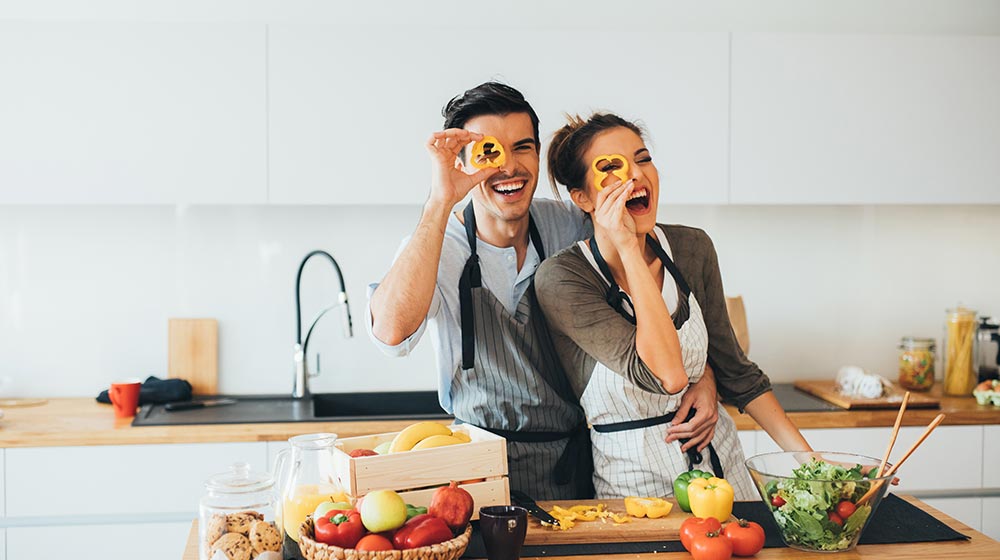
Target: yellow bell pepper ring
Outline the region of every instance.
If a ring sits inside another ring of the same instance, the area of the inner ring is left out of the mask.
[[[471,162],[474,167],[481,169],[493,167],[498,168],[504,165],[506,161],[506,153],[504,147],[495,137],[489,136],[484,136],[481,140],[475,143],[472,150]]]
[[[723,524],[731,517],[734,499],[734,491],[731,485],[724,479],[713,477],[708,479],[700,478],[693,479],[688,486],[688,496],[692,513],[697,517],[704,518],[711,517]]]
[[[668,515],[672,508],[672,503],[660,498],[649,498],[630,496],[625,498],[624,502],[627,514],[637,518],[646,517],[653,519],[664,517]]]
[[[591,168],[594,173],[593,183],[597,191],[603,190],[604,186],[603,183],[610,174],[624,182],[628,180],[629,164],[625,157],[619,154],[598,155],[592,162]]]

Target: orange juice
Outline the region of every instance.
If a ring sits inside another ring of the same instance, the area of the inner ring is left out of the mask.
[[[336,486],[325,484],[308,484],[297,486],[291,496],[286,496],[283,501],[282,516],[282,526],[286,534],[298,543],[299,527],[306,517],[312,514],[319,504],[327,501],[340,502],[350,502],[349,496]]]

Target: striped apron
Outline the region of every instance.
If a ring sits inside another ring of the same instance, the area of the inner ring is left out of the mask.
[[[737,500],[754,500],[756,490],[743,463],[745,459],[734,422],[723,407],[719,406],[715,435],[705,454],[690,450],[686,453],[681,451],[682,442],[664,443],[667,433],[685,390],[673,395],[651,393],[638,387],[619,374],[598,362],[580,400],[593,427],[594,481],[597,498],[622,498],[629,495],[650,496],[671,496],[672,482],[680,474],[693,468],[707,470],[724,477],[733,487]],[[677,327],[684,367],[691,384],[701,379],[707,362],[708,334],[699,303],[676,267],[659,242],[649,236],[646,241],[653,247],[685,297],[678,300],[678,307],[686,304],[689,309],[687,320]],[[624,316],[634,322],[634,313],[627,295],[616,284],[592,239],[589,251],[591,262],[609,285],[609,302]],[[664,281],[664,295],[667,300],[675,286]],[[584,254],[588,256],[588,246],[580,242]]]
[[[472,253],[460,280],[460,296],[463,349],[462,366],[453,379],[451,389],[454,414],[457,419],[484,428],[507,439],[508,466],[510,486],[538,500],[590,498],[593,494],[590,440],[583,413],[555,352],[547,325],[535,299],[533,286],[529,287],[512,315],[488,289],[482,287],[476,247],[475,217],[471,201],[464,211],[464,223]],[[542,260],[545,254],[534,220],[529,219],[530,240]]]

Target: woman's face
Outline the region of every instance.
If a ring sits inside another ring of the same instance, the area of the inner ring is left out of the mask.
[[[634,179],[635,185],[626,207],[635,222],[637,233],[643,235],[650,232],[655,225],[659,186],[658,172],[650,153],[640,136],[628,128],[617,127],[600,133],[594,137],[589,147],[584,154],[584,162],[588,170],[586,185],[580,190],[574,191],[573,200],[586,212],[593,212],[598,191],[594,181],[597,175],[591,166],[597,156],[618,154],[624,157],[628,165],[627,178]],[[618,179],[610,174],[603,184],[612,184]],[[606,172],[615,167],[612,163],[608,168],[598,167]]]

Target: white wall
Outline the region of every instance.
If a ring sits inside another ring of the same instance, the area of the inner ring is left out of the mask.
[[[384,357],[369,343],[361,325],[366,284],[382,277],[401,238],[415,226],[419,206],[355,207],[145,206],[141,207],[0,207],[0,375],[15,378],[11,393],[23,396],[91,396],[119,376],[165,375],[167,317],[217,317],[220,323],[220,390],[231,393],[282,393],[291,389],[291,349],[294,339],[294,278],[299,259],[313,248],[325,248],[336,256],[345,273],[356,326],[355,339],[343,340],[336,316],[324,319],[311,347],[323,353],[324,374],[313,383],[317,391],[434,388],[433,353],[427,340],[407,360]],[[1000,316],[1000,207],[930,206],[855,207],[667,206],[660,208],[660,220],[706,228],[716,243],[728,293],[746,298],[753,357],[775,381],[832,377],[840,365],[855,364],[895,377],[896,343],[904,335],[940,337],[945,308],[960,303]],[[303,314],[307,319],[336,294],[330,265],[315,259],[305,272]]]

